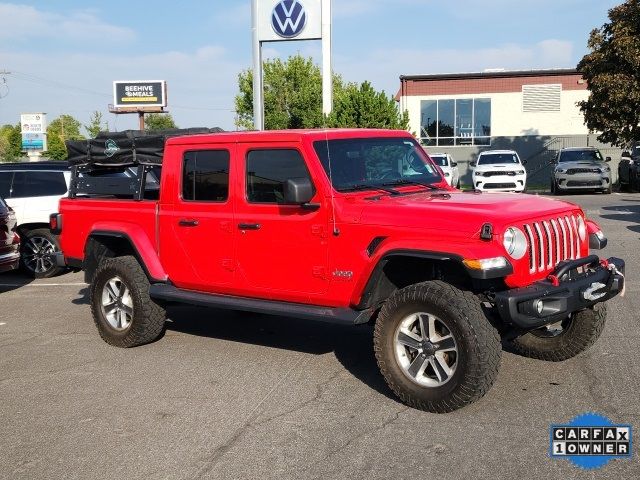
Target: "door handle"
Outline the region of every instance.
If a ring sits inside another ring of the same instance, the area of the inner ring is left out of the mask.
[[[190,227],[195,227],[199,225],[199,224],[198,220],[192,219],[180,219],[179,222],[179,226]]]
[[[260,224],[256,223],[241,223],[237,225],[240,230],[259,230],[261,226]]]

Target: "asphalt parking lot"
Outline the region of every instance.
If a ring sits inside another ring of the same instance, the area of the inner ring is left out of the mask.
[[[610,241],[603,255],[623,257],[627,263],[627,296],[610,301],[608,322],[602,337],[589,351],[569,361],[556,364],[527,359],[505,352],[498,382],[483,400],[456,412],[440,416],[409,409],[394,398],[378,372],[372,350],[372,333],[369,327],[342,327],[293,319],[188,307],[171,308],[166,336],[154,344],[127,350],[110,347],[100,339],[91,319],[81,274],[69,274],[51,279],[30,281],[17,274],[0,274],[0,478],[14,479],[75,478],[82,479],[249,478],[372,478],[636,478],[640,476],[637,440],[632,459],[611,461],[603,471],[585,472],[566,461],[549,459],[549,424],[567,422],[578,414],[595,410],[614,421],[640,427],[640,331],[640,194],[565,196],[561,198],[581,204],[589,216],[601,224]]]

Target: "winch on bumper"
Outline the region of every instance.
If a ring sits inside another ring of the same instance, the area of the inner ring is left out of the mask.
[[[503,321],[525,330],[529,330],[560,321],[572,313],[592,306],[597,303],[607,301],[623,291],[624,287],[624,272],[625,264],[623,260],[616,258],[601,261],[597,256],[593,255],[581,259],[562,262],[558,265],[554,273],[544,280],[527,287],[504,291],[495,294],[495,304]]]

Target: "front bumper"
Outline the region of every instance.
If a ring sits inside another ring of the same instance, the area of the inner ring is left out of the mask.
[[[591,174],[587,173],[583,174],[556,174],[556,183],[558,188],[562,190],[604,189],[608,189],[611,183],[610,172],[599,174]]]
[[[490,191],[499,192],[508,192],[513,191],[520,192],[524,191],[526,183],[526,175],[496,175],[488,177],[485,176],[473,175],[472,179],[475,190],[490,192]]]
[[[602,262],[596,255],[560,263],[553,274],[544,280],[527,287],[498,292],[495,296],[495,304],[504,323],[526,330],[530,330],[563,320],[571,313],[585,309],[601,302],[607,301],[623,291],[625,262],[615,257]]]

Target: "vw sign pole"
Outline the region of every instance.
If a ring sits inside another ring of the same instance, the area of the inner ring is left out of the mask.
[[[323,101],[322,110],[325,115],[330,114],[332,109],[332,72],[331,49],[331,0],[252,0],[252,31],[253,53],[253,94],[254,128],[258,130],[264,130],[264,103],[262,49],[262,43],[278,41],[322,40],[322,77]]]

